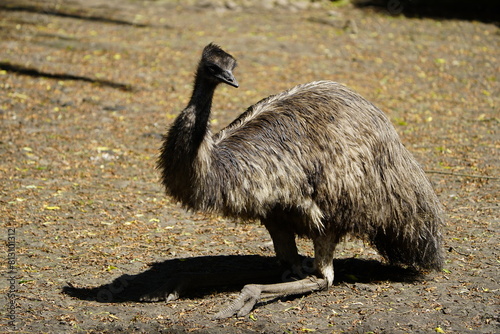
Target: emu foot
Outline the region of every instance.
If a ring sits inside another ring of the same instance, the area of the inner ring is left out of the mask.
[[[240,294],[236,300],[232,302],[229,306],[222,310],[217,313],[213,318],[216,319],[228,318],[236,314],[239,318],[240,317],[244,316],[251,312],[255,305],[260,299],[262,290],[260,285],[250,284],[244,286]]]
[[[315,276],[310,276],[300,280],[289,282],[265,285],[251,284],[245,285],[237,299],[224,309],[216,314],[213,318],[218,319],[230,317],[234,315],[240,316],[244,316],[248,314],[262,297],[271,297],[275,298],[290,295],[298,295],[312,292],[327,289],[329,285],[327,280],[323,278],[318,278]]]
[[[181,275],[183,276],[174,277],[167,280],[166,283],[161,286],[157,289],[151,292],[147,293],[140,298],[141,301],[150,302],[164,301],[168,302],[176,300],[191,286],[192,281],[192,277],[189,275]]]

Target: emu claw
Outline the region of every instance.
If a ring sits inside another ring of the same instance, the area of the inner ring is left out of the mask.
[[[255,305],[260,299],[261,294],[261,290],[259,286],[250,284],[243,287],[242,291],[236,300],[232,302],[229,306],[222,310],[217,313],[214,317],[214,319],[218,319],[227,318],[232,316],[236,314],[239,318],[240,317],[244,316],[251,312]]]
[[[176,300],[180,297],[180,295],[179,291],[165,292],[158,289],[141,297],[139,301],[146,302],[154,302],[163,301],[168,302]]]
[[[164,284],[157,289],[142,296],[141,295],[140,301],[147,302],[155,302],[163,300],[167,302],[173,301],[178,299],[185,290],[186,284],[181,283],[183,279],[175,278],[171,278]]]

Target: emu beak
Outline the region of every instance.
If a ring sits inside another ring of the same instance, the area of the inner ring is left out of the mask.
[[[220,75],[219,78],[225,83],[236,88],[240,87],[237,81],[232,72],[228,70],[225,70],[227,71],[223,71]]]

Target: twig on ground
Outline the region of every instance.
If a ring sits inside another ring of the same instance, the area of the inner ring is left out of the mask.
[[[429,170],[425,170],[426,173],[433,174],[440,174],[444,175],[457,176],[475,178],[480,178],[497,180],[500,179],[500,177],[489,176],[483,175],[477,175],[464,173],[460,173],[441,171]]]

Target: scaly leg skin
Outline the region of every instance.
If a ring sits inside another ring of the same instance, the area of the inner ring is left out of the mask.
[[[213,318],[218,319],[227,318],[236,314],[239,317],[244,316],[251,312],[257,302],[263,297],[277,297],[289,295],[297,295],[326,289],[328,287],[328,283],[326,279],[310,276],[301,280],[290,282],[265,285],[251,284],[244,286],[238,298],[226,308],[216,314]]]
[[[238,298],[226,308],[216,314],[214,318],[218,319],[230,317],[236,314],[239,317],[247,315],[262,297],[279,297],[289,295],[298,295],[328,289],[333,283],[334,276],[333,263],[333,255],[338,238],[326,235],[321,235],[313,239],[315,254],[314,266],[316,270],[321,276],[321,278],[312,275],[300,280],[290,282],[273,284],[267,285],[251,284],[244,286]],[[279,240],[271,233],[276,248],[281,245],[275,241]],[[279,254],[278,250],[276,249],[277,254]]]

